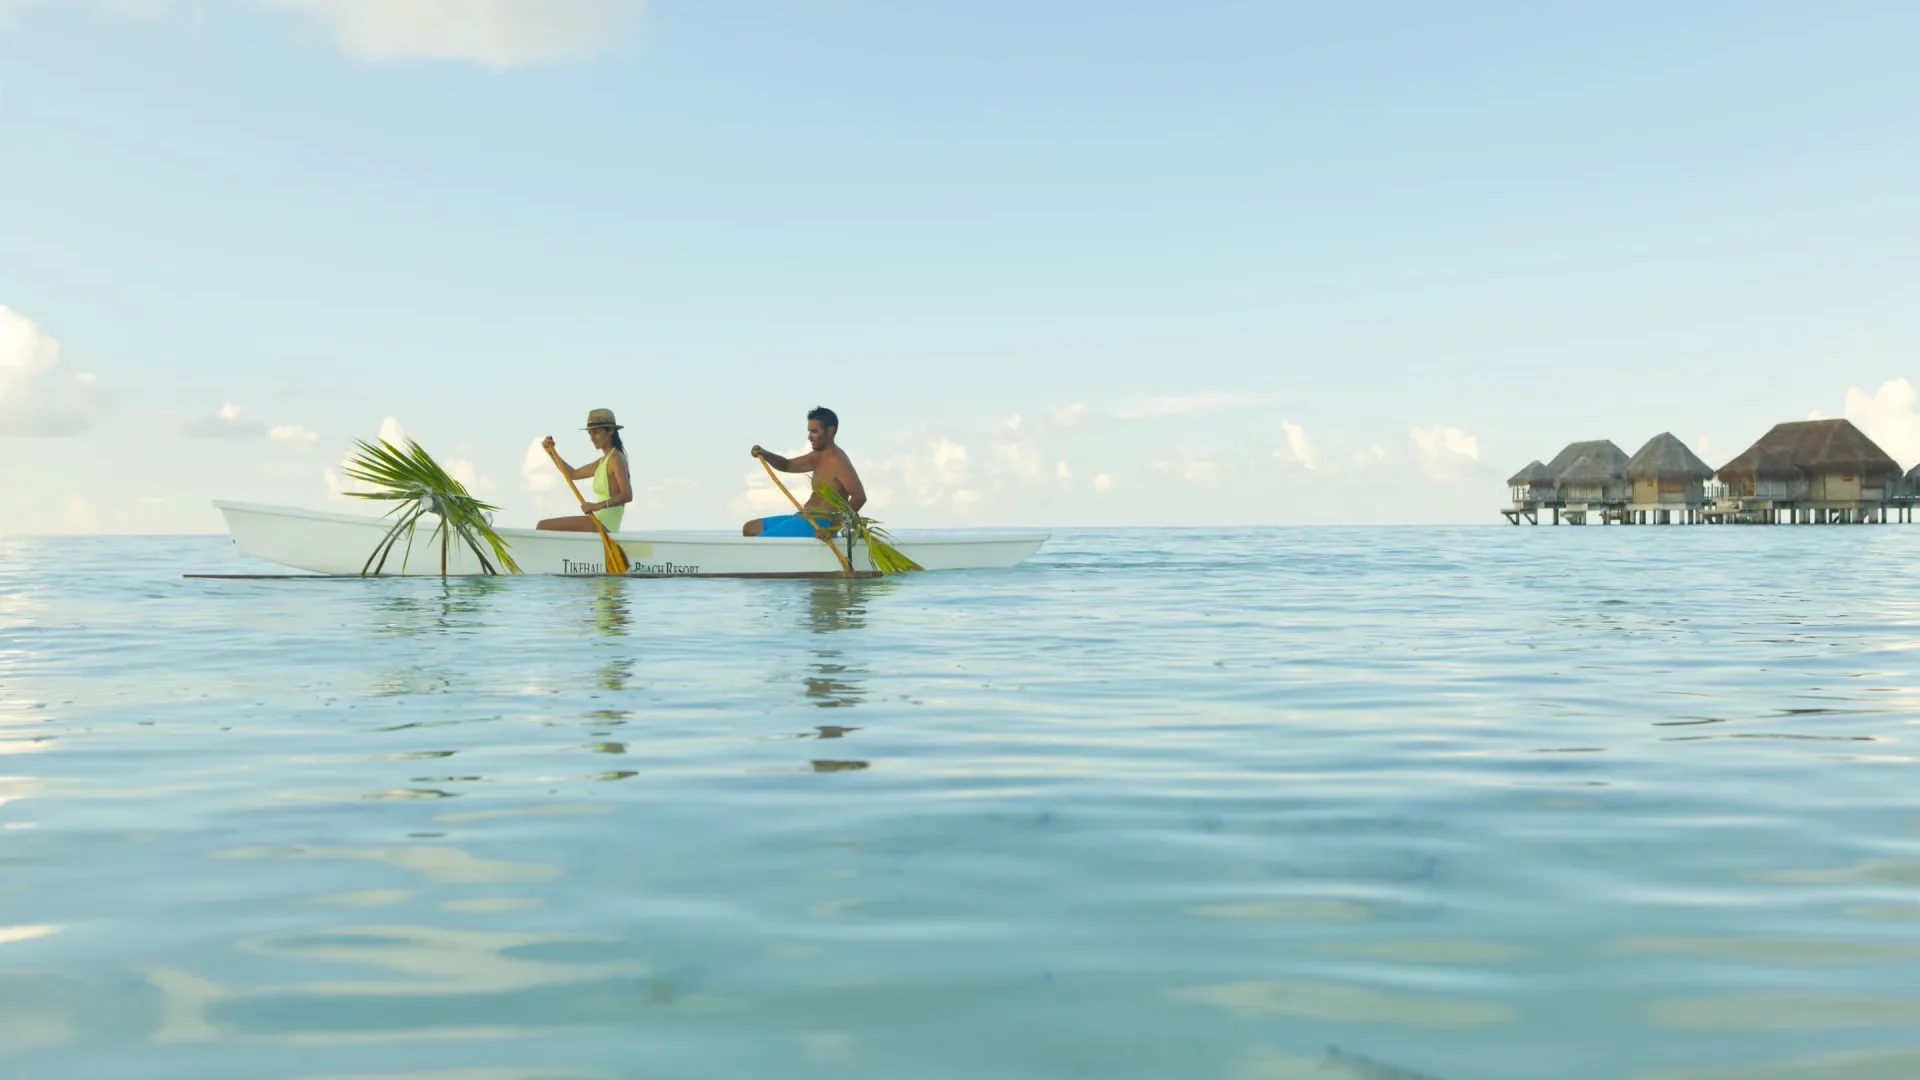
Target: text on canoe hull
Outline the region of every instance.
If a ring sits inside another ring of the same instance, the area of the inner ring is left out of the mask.
[[[699,565],[678,564],[669,561],[656,563],[630,563],[629,573],[643,575],[697,575],[701,572]],[[562,558],[562,573],[569,575],[595,575],[606,573],[604,564],[600,562],[583,562]]]

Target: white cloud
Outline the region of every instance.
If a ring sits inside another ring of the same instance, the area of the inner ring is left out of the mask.
[[[1429,473],[1437,477],[1453,475],[1478,462],[1479,450],[1477,437],[1457,428],[1436,424],[1431,427],[1411,430],[1409,436]]]
[[[190,417],[180,422],[179,431],[181,435],[193,438],[248,438],[265,437],[268,433],[268,426],[260,419],[248,415],[240,405],[230,402],[224,404],[212,415]]]
[[[1078,426],[1086,422],[1095,415],[1094,410],[1081,402],[1049,409],[1047,413],[1047,424],[1053,428],[1064,429]]]
[[[1386,449],[1378,444],[1370,444],[1354,452],[1354,460],[1356,465],[1362,468],[1367,468],[1384,463],[1388,456]]]
[[[1159,476],[1177,477],[1187,486],[1217,487],[1230,470],[1229,464],[1210,448],[1175,447],[1168,458],[1151,460],[1146,463],[1146,471]]]
[[[357,451],[350,450],[344,454],[336,467],[323,470],[323,478],[329,500],[346,503],[356,503],[360,501],[349,497],[349,492],[370,490],[348,476],[346,468]],[[379,428],[377,437],[399,449],[405,449],[408,440],[404,430],[396,417],[390,416],[384,418]],[[451,462],[443,462],[443,467],[448,467],[451,475]]]
[[[552,462],[544,447],[541,438],[534,438],[529,444],[520,469],[525,489],[536,492],[545,492],[553,489],[559,484],[559,472]]]
[[[737,515],[760,517],[776,514],[793,512],[792,501],[772,484],[763,469],[755,469],[743,475],[744,490],[742,495],[731,500],[730,509]]]
[[[346,52],[369,61],[460,60],[500,68],[574,60],[602,50],[618,39],[626,21],[643,7],[643,0],[258,0],[268,6],[291,12],[323,30]]]
[[[177,422],[176,429],[181,436],[191,438],[264,438],[274,442],[298,448],[310,447],[318,441],[318,435],[309,429],[293,424],[270,425],[238,404],[227,402],[212,414],[188,417]]]
[[[938,478],[944,481],[957,482],[964,479],[967,473],[968,451],[966,446],[942,437],[934,441],[931,447],[933,468]]]
[[[880,470],[897,475],[902,484],[911,492],[916,503],[922,506],[934,506],[952,502],[955,491],[968,487],[972,473],[967,446],[942,436],[928,441],[926,453],[910,453],[893,462],[885,463]]]
[[[350,55],[369,61],[466,61],[500,69],[576,60],[604,50],[618,40],[626,23],[643,9],[645,0],[246,0],[254,6],[282,11],[319,31]],[[156,20],[178,10],[198,28],[206,15],[201,0],[189,4],[182,0],[63,0],[0,0],[0,31],[12,25],[11,15],[34,7],[83,9],[112,18]]]
[[[1092,486],[1094,490],[1103,493],[1112,491],[1114,487],[1114,482],[1110,476],[1104,473],[1099,473],[1092,479]]]
[[[1320,466],[1320,457],[1318,449],[1301,425],[1288,421],[1283,421],[1281,426],[1288,445],[1284,451],[1276,449],[1274,455],[1279,458],[1290,459],[1310,471],[1317,471]]]
[[[976,491],[968,489],[955,490],[952,499],[954,505],[960,507],[968,507],[980,502],[980,494]]]
[[[1911,382],[1903,378],[1886,381],[1871,395],[1856,387],[1848,390],[1845,401],[1845,416],[1899,463],[1908,468],[1920,461],[1920,412],[1915,409],[1920,403],[1920,394]]]
[[[273,426],[267,432],[267,436],[270,441],[300,448],[312,447],[318,440],[318,435],[313,430],[291,424]]]
[[[76,435],[88,429],[102,403],[94,375],[68,372],[59,342],[28,318],[0,304],[0,435],[45,436]]]
[[[1071,470],[1066,460],[1056,462],[1055,475],[1056,479],[1064,483],[1072,480],[1072,474]]]
[[[1037,449],[1026,443],[1002,443],[995,446],[996,457],[1006,470],[1023,480],[1036,481],[1042,477],[1042,459]]]

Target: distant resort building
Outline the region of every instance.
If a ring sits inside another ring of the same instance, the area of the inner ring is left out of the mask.
[[[1721,501],[1724,512],[1742,520],[1800,523],[1844,523],[1884,520],[1890,496],[1897,496],[1903,476],[1899,465],[1848,420],[1840,419],[1780,423],[1754,444],[1719,470],[1717,477],[1726,489]]]
[[[1572,443],[1545,466],[1553,475],[1561,516],[1574,524],[1585,524],[1588,512],[1599,513],[1602,522],[1624,510],[1631,497],[1632,489],[1625,472],[1629,459],[1625,452],[1608,439]]]
[[[1543,509],[1553,510],[1555,524],[1558,520],[1559,501],[1553,474],[1546,465],[1536,459],[1508,480],[1514,507],[1502,512],[1516,525],[1524,517],[1536,526],[1539,511]]]
[[[1913,509],[1916,503],[1920,503],[1920,464],[1916,464],[1905,476],[1891,499],[1892,510],[1901,522],[1911,522]]]
[[[1708,502],[1705,492],[1706,482],[1714,478],[1714,471],[1671,433],[1663,433],[1652,438],[1628,461],[1625,472],[1632,485],[1632,494],[1627,510],[1634,524],[1697,523],[1705,512]]]
[[[1574,442],[1545,464],[1535,460],[1508,480],[1513,504],[1501,512],[1509,522],[1539,524],[1539,512],[1551,510],[1553,523],[1586,524],[1591,513],[1603,524],[1788,523],[1850,523],[1911,521],[1913,507],[1920,502],[1920,465],[1903,475],[1899,465],[1848,420],[1818,420],[1780,424],[1716,472],[1670,432],[1655,436],[1630,458],[1609,440]]]

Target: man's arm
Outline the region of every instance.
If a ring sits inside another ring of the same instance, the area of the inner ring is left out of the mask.
[[[756,445],[751,452],[753,456],[763,459],[777,470],[790,473],[804,473],[813,471],[818,461],[818,452],[811,452],[791,459],[767,451]]]

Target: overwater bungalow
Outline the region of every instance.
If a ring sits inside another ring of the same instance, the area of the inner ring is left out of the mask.
[[[1902,473],[1897,463],[1848,420],[1838,419],[1781,423],[1719,470],[1716,476],[1726,489],[1715,512],[1716,519],[1758,522],[1834,523],[1884,521],[1890,496],[1897,497]]]
[[[1625,474],[1631,485],[1631,499],[1626,509],[1627,520],[1642,524],[1696,523],[1706,508],[1705,482],[1714,477],[1714,470],[1671,433],[1661,433],[1648,441],[1626,464]]]
[[[1514,506],[1502,512],[1512,524],[1518,525],[1523,518],[1533,525],[1538,525],[1538,514],[1541,509],[1552,508],[1557,522],[1559,502],[1557,488],[1552,471],[1542,462],[1534,460],[1508,480]]]
[[[1602,523],[1620,516],[1631,499],[1632,488],[1624,473],[1630,458],[1608,439],[1573,442],[1545,466],[1553,474],[1562,514],[1571,524],[1585,524],[1587,512],[1599,512]]]
[[[1916,464],[1896,485],[1889,497],[1890,509],[1899,521],[1911,523],[1913,509],[1916,504],[1920,504],[1920,464]]]

